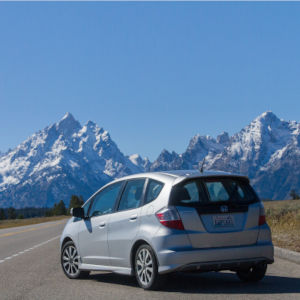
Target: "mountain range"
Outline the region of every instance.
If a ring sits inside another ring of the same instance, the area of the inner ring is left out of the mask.
[[[0,207],[7,207],[11,206],[18,208],[31,206],[42,207],[49,207],[62,199],[67,204],[72,194],[82,195],[86,199],[104,184],[115,178],[140,172],[198,168],[202,161],[206,170],[219,170],[248,175],[260,197],[271,199],[287,199],[292,189],[300,191],[300,124],[295,121],[285,121],[280,119],[273,113],[268,111],[260,115],[239,132],[231,136],[225,131],[215,138],[210,136],[196,135],[191,139],[185,152],[180,154],[164,149],[153,163],[137,154],[127,156],[122,153],[107,131],[90,120],[83,127],[69,112],[59,121],[34,134],[15,148],[5,153],[0,153]]]

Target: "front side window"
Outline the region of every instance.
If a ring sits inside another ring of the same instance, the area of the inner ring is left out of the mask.
[[[109,186],[96,195],[94,199],[93,198],[93,203],[89,214],[90,216],[91,217],[103,215],[108,214],[113,212],[115,204],[121,188],[123,184],[123,182],[119,182]]]
[[[84,214],[85,217],[88,216],[88,212],[91,202],[92,201],[90,201],[86,202],[83,206]]]
[[[145,200],[145,204],[149,203],[156,199],[160,193],[164,185],[164,184],[160,182],[155,180],[149,179],[146,196]]]
[[[128,181],[125,188],[120,201],[118,210],[120,211],[125,210],[136,208],[140,206],[142,200],[144,184],[145,183],[145,179],[135,179],[137,180],[132,180]]]

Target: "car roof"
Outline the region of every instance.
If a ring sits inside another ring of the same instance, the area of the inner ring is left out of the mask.
[[[171,185],[175,185],[187,179],[203,177],[233,177],[243,178],[249,182],[249,180],[247,176],[231,173],[219,171],[205,171],[201,172],[198,170],[173,170],[169,171],[164,171],[152,172],[138,173],[118,178],[108,183],[103,186],[91,196],[88,200],[90,199],[100,191],[110,185],[120,181],[141,178],[149,178],[171,184]]]
[[[168,171],[164,171],[152,172],[140,173],[131,175],[116,179],[115,181],[126,180],[137,178],[146,178],[144,177],[160,180],[164,182],[168,181],[172,181],[173,184],[176,184],[184,180],[192,178],[203,177],[238,177],[243,178],[248,180],[248,177],[246,176],[241,175],[227,172],[219,171],[212,171],[214,170],[201,172],[198,170],[172,170]]]

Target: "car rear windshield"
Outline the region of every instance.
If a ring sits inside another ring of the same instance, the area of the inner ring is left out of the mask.
[[[258,197],[252,188],[246,180],[241,178],[198,178],[194,179],[188,180],[173,187],[170,200],[173,205],[188,206],[196,206],[229,203],[250,204],[259,201]]]

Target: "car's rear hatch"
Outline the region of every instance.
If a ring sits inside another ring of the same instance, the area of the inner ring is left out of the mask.
[[[259,231],[258,223],[260,212],[260,206],[258,198],[246,179],[242,177],[227,177],[221,177],[197,178],[189,179],[173,187],[170,200],[171,204],[176,206],[181,218],[186,231],[194,248],[209,248],[248,245],[255,244],[257,240]]]

